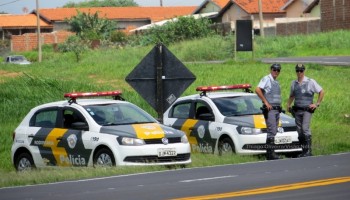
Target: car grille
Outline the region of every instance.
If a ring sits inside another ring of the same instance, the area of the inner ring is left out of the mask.
[[[289,144],[276,144],[274,145],[274,149],[296,149],[301,148],[301,144],[298,142],[293,142]],[[247,144],[242,147],[242,148],[248,150],[266,150],[266,144]]]
[[[176,156],[163,157],[153,156],[129,156],[124,159],[125,162],[142,163],[162,163],[169,162],[182,161],[186,161],[190,159],[190,153],[185,153],[187,154],[179,154]]]
[[[159,138],[157,139],[144,139],[145,143],[148,144],[163,144],[162,139],[163,138]],[[181,138],[179,137],[176,137],[172,138],[167,138],[169,142],[169,144],[174,143],[181,143]]]
[[[291,126],[293,127],[283,127],[284,132],[289,132],[296,131],[296,126]],[[260,130],[263,132],[261,133],[267,133],[267,129],[265,128]]]

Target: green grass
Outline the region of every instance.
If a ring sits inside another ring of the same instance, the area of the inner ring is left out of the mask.
[[[13,131],[31,108],[40,104],[63,99],[63,93],[77,91],[95,91],[119,89],[123,91],[123,97],[129,101],[136,104],[157,118],[156,112],[125,82],[125,78],[154,46],[146,47],[126,47],[122,49],[115,48],[111,49],[105,48],[85,53],[78,64],[73,54],[54,53],[48,46],[44,48],[42,63],[34,63],[30,66],[19,66],[0,64],[0,177],[0,187],[19,185],[34,184],[97,177],[153,171],[169,170],[165,167],[121,167],[109,169],[79,168],[49,168],[41,169],[28,173],[16,173],[11,163],[10,158]],[[186,63],[186,67],[195,74],[196,80],[182,95],[196,94],[195,87],[202,85],[224,85],[244,83],[251,83],[255,88],[261,77],[269,73],[269,64],[260,63],[258,59],[268,57],[291,56],[350,55],[350,31],[337,31],[305,36],[301,35],[286,37],[256,38],[255,45],[254,60],[251,52],[238,52],[237,61],[233,61],[233,36],[222,38],[217,36],[193,41],[188,41],[168,46],[169,50],[180,60]],[[350,103],[348,99],[350,91],[347,87],[350,85],[350,67],[334,66],[323,66],[315,64],[307,65],[306,76],[313,78],[325,89],[324,101],[314,114],[311,126],[313,137],[313,154],[323,155],[350,151],[350,117]],[[251,162],[265,159],[257,156],[227,156],[221,157],[214,155],[192,154],[193,163],[187,167],[194,167]],[[287,100],[291,81],[296,78],[294,70],[295,64],[282,64],[282,71],[279,78],[282,90],[282,98],[285,106]],[[224,64],[191,63],[195,61],[204,61],[206,60],[225,60]],[[37,52],[24,52],[31,57],[35,57]]]

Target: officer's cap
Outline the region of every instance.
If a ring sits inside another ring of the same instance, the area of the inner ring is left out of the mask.
[[[281,69],[281,65],[276,63],[274,64],[272,64],[270,68],[273,69],[279,69],[280,70]]]
[[[295,67],[296,70],[305,70],[305,66],[302,64],[297,64]]]

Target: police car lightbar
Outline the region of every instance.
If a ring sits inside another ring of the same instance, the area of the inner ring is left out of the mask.
[[[205,92],[214,91],[227,90],[242,89],[246,91],[247,92],[251,93],[252,91],[250,90],[251,86],[250,84],[238,84],[234,85],[220,86],[201,86],[196,88],[196,91],[201,91],[204,96],[207,93]]]
[[[122,93],[123,92],[116,90],[118,91],[113,91],[95,92],[86,92],[68,93],[64,94],[65,99],[66,98],[70,98],[70,101],[75,102],[76,99],[79,98],[95,97],[108,96],[112,96],[114,100],[115,99],[120,100],[125,100],[120,96]]]

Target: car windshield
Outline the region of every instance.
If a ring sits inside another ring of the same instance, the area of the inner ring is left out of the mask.
[[[249,115],[262,114],[261,108],[262,104],[261,100],[256,96],[238,96],[234,97],[225,97],[212,99],[215,104],[223,116],[236,116]]]
[[[149,123],[153,123],[157,122],[153,117],[141,109],[134,105],[125,103],[118,104],[112,104],[94,105],[84,106],[84,107],[96,122],[100,125],[106,126],[111,125],[123,125],[128,124]]]
[[[12,59],[12,60],[17,62],[24,61],[26,60],[24,56],[14,56]]]

